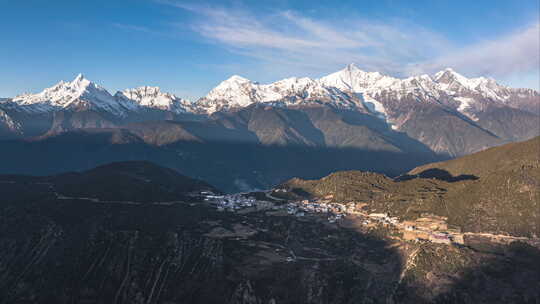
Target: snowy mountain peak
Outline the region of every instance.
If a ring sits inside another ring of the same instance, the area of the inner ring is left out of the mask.
[[[346,91],[359,92],[367,90],[371,90],[392,85],[398,79],[383,75],[378,72],[367,72],[359,68],[354,64],[349,64],[344,69],[319,79],[320,82],[326,86],[333,87]]]
[[[159,87],[145,86],[117,92],[114,97],[119,100],[130,102],[143,107],[171,111],[178,114],[188,112],[188,108],[192,105],[189,101],[180,98],[171,93],[162,92]]]
[[[343,70],[352,71],[360,70],[361,72],[361,70],[355,63],[351,63],[347,65]]]
[[[242,87],[246,87],[251,85],[254,84],[253,82],[248,79],[245,78],[237,75],[233,75],[224,81],[221,82],[213,91],[218,94],[222,92],[230,91],[232,90],[236,90]]]
[[[52,111],[58,108],[83,109],[90,109],[103,110],[118,115],[122,115],[124,109],[111,95],[107,90],[85,78],[82,74],[78,74],[72,82],[59,81],[59,83],[36,94],[27,94],[18,96],[13,99],[14,102],[22,106],[26,106],[25,110],[32,112],[43,112]]]
[[[85,90],[93,89],[101,91],[105,91],[105,89],[104,89],[98,85],[87,79],[86,79],[82,73],[79,73],[69,84],[69,85],[72,89],[77,90],[82,94]]]
[[[73,81],[74,82],[79,82],[85,79],[84,75],[81,73],[79,73]]]
[[[254,83],[247,79],[237,75],[234,75],[219,84],[219,85],[209,92],[205,99],[210,100],[215,100],[226,101],[226,108],[240,106],[244,107],[252,103],[252,93],[253,87],[259,84]]]
[[[499,84],[493,79],[484,77],[468,78],[456,72],[450,68],[448,68],[439,72],[434,75],[434,80],[438,85],[440,90],[444,91],[450,95],[454,95],[462,93],[465,94],[474,94],[494,100],[504,101],[509,98],[509,88]]]
[[[150,96],[166,95],[173,96],[175,96],[174,95],[167,93],[162,93],[160,88],[155,86],[142,86],[137,88],[129,89],[125,89],[125,90],[120,92],[120,91],[116,93],[116,95],[121,94],[128,96],[131,98]]]
[[[339,71],[346,71],[359,74],[367,74],[380,75],[380,73],[378,72],[372,72],[366,71],[360,68],[357,64],[353,63],[351,63],[346,66],[346,67]]]
[[[468,78],[456,72],[451,68],[447,68],[443,70],[436,73],[433,78],[434,78],[435,82],[439,83],[443,90],[458,91],[465,89],[468,90],[475,90],[479,84],[483,83],[488,82],[488,79],[483,77],[475,78]]]
[[[237,75],[233,75],[223,82],[227,82],[242,83],[251,82],[250,80],[241,76]]]
[[[443,81],[448,82],[454,80],[456,80],[460,82],[466,82],[467,78],[460,74],[456,72],[451,68],[450,69],[449,67],[434,74],[434,77],[435,81]]]

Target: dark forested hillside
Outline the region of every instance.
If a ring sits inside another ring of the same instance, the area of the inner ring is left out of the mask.
[[[533,303],[540,301],[538,281],[540,251],[523,241],[494,246],[478,240],[465,246],[405,241],[388,225],[365,225],[360,217],[350,216],[337,221],[329,221],[324,214],[294,215],[286,212],[286,205],[260,201],[257,206],[233,211],[223,211],[192,191],[217,191],[204,183],[182,176],[175,172],[145,162],[125,162],[104,166],[85,172],[46,177],[3,175],[0,179],[0,297],[3,303],[226,303],[234,304],[295,303],[343,304],[364,302],[377,303]],[[363,198],[408,193],[407,199],[413,199],[427,189],[437,189],[437,182],[418,179],[398,183],[378,174],[348,172],[331,175],[322,182],[334,186],[332,179],[347,177],[357,192],[345,192],[345,196]],[[414,191],[410,183],[425,190]],[[407,192],[401,189],[407,183]]]
[[[423,213],[431,213],[447,217],[450,223],[458,226],[466,231],[485,232],[538,237],[540,233],[540,192],[540,136],[528,141],[509,144],[448,161],[430,164],[413,169],[407,174],[394,179],[378,174],[363,172],[338,172],[318,180],[309,180],[293,179],[281,185],[300,195],[321,197],[332,194],[335,200],[345,202],[353,200],[367,202],[370,209],[374,211],[384,211],[403,218],[417,218]]]

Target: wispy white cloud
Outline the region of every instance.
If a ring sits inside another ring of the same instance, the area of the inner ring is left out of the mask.
[[[419,58],[419,43],[424,54],[448,47],[448,42],[437,34],[412,24],[406,24],[407,31],[400,30],[399,26],[406,23],[389,25],[358,20],[348,23],[316,21],[291,11],[278,12],[264,16],[255,16],[246,11],[212,7],[195,6],[176,3],[174,5],[194,12],[204,17],[201,22],[192,25],[193,30],[212,42],[218,43],[234,52],[263,60],[261,63],[273,66],[277,64],[288,64],[288,69],[297,68],[325,71],[336,66],[354,62],[366,68],[391,73],[401,73],[399,62]]]
[[[534,24],[524,29],[493,40],[482,41],[471,45],[459,45],[451,41],[441,34],[407,21],[395,20],[384,22],[354,18],[339,20],[315,20],[293,11],[279,11],[264,15],[255,15],[248,10],[185,4],[168,0],[157,1],[188,10],[200,17],[200,21],[190,24],[191,28],[207,40],[233,52],[256,60],[258,66],[253,67],[265,72],[278,75],[296,73],[318,74],[330,71],[341,65],[353,62],[367,70],[375,70],[397,76],[405,76],[421,73],[431,73],[449,66],[470,75],[504,76],[508,74],[538,70],[539,62],[539,23]]]
[[[497,39],[485,41],[453,50],[433,59],[414,65],[410,65],[411,73],[416,70],[423,71],[434,71],[446,66],[450,66],[466,73],[481,75],[502,76],[518,73],[529,73],[540,68],[540,23],[534,23],[513,33],[505,35]]]

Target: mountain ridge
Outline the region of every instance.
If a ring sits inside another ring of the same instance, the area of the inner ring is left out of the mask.
[[[448,218],[448,224],[459,226],[464,232],[487,233],[539,238],[540,232],[538,221],[540,214],[538,206],[540,194],[540,137],[536,137],[531,140],[503,145],[454,159],[420,166],[397,178],[393,178],[377,173],[357,171],[347,171],[335,172],[320,179],[309,180],[294,178],[279,185],[274,189],[287,189],[286,193],[294,199],[305,199],[331,197],[335,202],[346,203],[353,201],[365,203],[367,212],[385,212],[403,219],[416,219],[427,213]]]
[[[178,97],[171,93],[161,92],[160,87],[145,86],[117,91],[113,96],[102,87],[84,77],[82,73],[78,74],[73,81],[69,82],[62,81],[53,86],[35,94],[26,93],[12,98],[4,98],[3,102],[10,101],[22,106],[40,104],[63,107],[67,106],[81,98],[84,93],[94,93],[96,99],[115,99],[128,109],[132,109],[136,105],[170,110],[171,103],[178,102],[184,107],[183,112],[193,111],[197,112],[205,111],[197,108],[204,105],[204,101],[228,100],[235,99],[234,106],[245,107],[255,102],[271,104],[282,100],[287,97],[286,93],[296,93],[298,98],[310,99],[312,95],[317,96],[332,97],[338,100],[345,97],[347,91],[358,93],[373,93],[377,95],[386,90],[402,91],[422,89],[433,89],[433,84],[438,84],[441,90],[448,90],[454,92],[464,89],[476,90],[485,96],[499,101],[507,100],[510,94],[518,92],[522,95],[540,96],[534,89],[520,88],[512,88],[498,84],[494,79],[485,77],[467,78],[449,68],[440,71],[431,76],[426,74],[403,78],[397,78],[374,72],[363,71],[354,64],[349,64],[343,69],[320,78],[316,79],[305,77],[291,77],[267,84],[261,84],[237,75],[233,75],[219,84],[205,96],[196,101],[191,101]],[[213,113],[216,109],[208,109],[207,114]],[[307,93],[306,97],[298,94],[298,92]],[[38,107],[34,110],[43,110]],[[124,103],[119,102],[123,99]]]
[[[221,113],[234,113],[253,106],[291,109],[306,112],[315,107],[329,108],[336,112],[353,112],[374,118],[363,122],[368,129],[380,124],[390,131],[403,133],[427,146],[436,153],[453,156],[463,155],[512,141],[524,140],[540,134],[540,96],[539,92],[528,89],[515,89],[497,84],[493,79],[483,77],[467,78],[449,68],[432,75],[421,75],[400,79],[373,72],[363,71],[353,63],[341,70],[318,79],[292,77],[268,84],[263,84],[235,75],[222,82],[204,97],[192,102],[162,91],[159,87],[144,86],[117,92],[113,95],[80,74],[71,82],[61,82],[37,94],[27,94],[0,101],[0,137],[5,138],[23,138],[53,134],[82,128],[121,127],[127,124],[163,120],[186,121],[212,120]],[[296,131],[287,126],[288,130],[274,134],[274,142],[305,142]],[[343,137],[337,145],[345,144],[350,138]]]

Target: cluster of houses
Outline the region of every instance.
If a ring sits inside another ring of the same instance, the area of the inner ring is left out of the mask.
[[[396,225],[399,223],[399,219],[396,217],[390,217],[388,213],[371,213],[366,215],[374,221],[384,224],[389,225]]]
[[[215,205],[218,211],[241,212],[269,210],[281,210],[286,212],[287,214],[302,217],[309,213],[315,213],[327,215],[328,221],[335,222],[348,214],[354,213],[356,209],[356,203],[343,204],[333,203],[329,201],[330,197],[320,200],[306,200],[278,205],[268,201],[258,200],[248,194],[243,193],[226,195],[219,195],[209,192],[201,192],[200,194],[205,200]]]
[[[346,203],[336,203],[332,202],[332,195],[316,200],[304,200],[278,205],[268,201],[258,200],[248,194],[243,193],[226,195],[217,195],[210,192],[202,192],[201,194],[205,200],[214,204],[219,211],[243,212],[269,210],[279,210],[293,216],[302,217],[308,214],[318,214],[326,216],[329,222],[333,223],[348,215],[356,215],[361,217],[363,224],[369,226],[377,224],[388,225],[395,227],[402,233],[404,241],[426,241],[435,243],[450,244],[464,244],[464,238],[459,228],[449,228],[447,224],[447,218],[430,214],[424,214],[419,218],[413,221],[406,221],[400,222],[397,217],[392,217],[387,213],[367,213],[362,209],[367,205],[363,203],[352,202]]]
[[[447,224],[447,218],[430,214],[424,214],[419,218],[413,221],[406,221],[400,222],[398,217],[392,217],[387,213],[366,213],[363,209],[367,204],[351,202],[343,204],[332,203],[332,194],[319,200],[313,201],[305,200],[296,203],[298,213],[303,214],[303,212],[327,213],[329,222],[334,222],[346,215],[350,214],[359,216],[363,218],[362,223],[368,226],[375,224],[389,225],[397,228],[403,235],[403,239],[407,241],[426,241],[435,243],[450,244],[464,244],[464,238],[459,228],[449,228]],[[295,207],[290,207],[293,211]]]
[[[256,202],[255,198],[250,197],[246,197],[240,194],[233,194],[231,195],[206,195],[205,201],[212,201],[216,206],[219,211],[233,211],[253,206]]]
[[[346,215],[356,213],[357,208],[356,203],[352,202],[345,204],[332,203],[331,200],[332,196],[328,196],[324,198],[319,200],[304,200],[291,203],[287,204],[287,209],[288,213],[294,215],[299,216],[303,216],[308,213],[316,213],[328,215],[327,216],[328,221],[332,223],[342,218]]]
[[[398,217],[392,217],[387,213],[366,213],[363,209],[366,204],[351,202],[345,204],[331,203],[332,196],[331,195],[322,199],[313,201],[307,200],[288,204],[288,213],[303,217],[307,213],[319,213],[328,214],[328,221],[334,222],[349,214],[362,217],[362,224],[369,226],[376,224],[389,225],[397,228],[402,234],[404,240],[421,242],[426,241],[435,243],[450,244],[464,244],[463,234],[459,228],[449,228],[447,224],[447,218],[430,214],[424,214],[419,218],[413,221],[406,221],[400,222]]]
[[[334,222],[344,216],[342,209],[338,206],[329,205],[320,203],[312,202],[308,202],[307,199],[304,203],[298,204],[297,202],[293,203],[289,203],[287,206],[287,212],[292,215],[299,217],[305,216],[308,213],[314,213],[327,214],[329,222]]]
[[[209,192],[201,192],[201,194],[204,198],[204,200],[211,203],[215,205],[218,211],[222,211],[237,212],[241,210],[253,209],[253,211],[265,210],[274,208],[275,210],[275,205],[270,202],[258,200],[253,197],[243,193],[232,194],[226,195],[217,195],[213,193]]]

